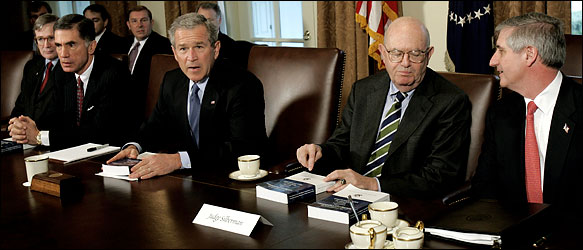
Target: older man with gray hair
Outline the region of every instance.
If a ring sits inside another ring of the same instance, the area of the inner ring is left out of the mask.
[[[221,45],[217,37],[218,28],[201,15],[190,13],[178,17],[170,27],[169,36],[175,58],[181,68],[167,72],[162,83],[158,101],[150,117],[142,127],[135,143],[127,143],[122,151],[108,161],[108,163],[122,158],[136,158],[141,151],[163,151],[168,153],[144,157],[142,161],[132,168],[130,177],[145,179],[170,173],[178,169],[194,169],[198,171],[237,170],[236,157],[247,154],[262,154],[267,140],[265,128],[263,85],[252,73],[217,60]]]

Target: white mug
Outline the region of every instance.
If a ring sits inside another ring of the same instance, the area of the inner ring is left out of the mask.
[[[424,228],[423,224],[420,220],[415,227],[408,227],[398,228],[393,234],[393,241],[395,249],[421,249],[423,245],[424,239]]]
[[[258,155],[245,155],[238,157],[238,166],[241,173],[241,176],[246,177],[251,177],[255,176],[259,173],[260,161],[260,156]]]
[[[363,220],[354,224],[350,228],[350,235],[353,245],[357,248],[371,248],[380,249],[384,248],[385,243],[387,234],[387,227],[378,221],[372,220]]]
[[[25,163],[27,176],[28,186],[31,183],[33,176],[39,173],[43,173],[48,171],[48,156],[46,155],[36,155],[34,156],[30,156],[25,158]],[[26,183],[23,185],[27,185]]]
[[[397,221],[398,213],[398,204],[395,202],[375,202],[368,205],[368,210],[370,214],[372,220],[376,220],[380,222],[390,229],[394,227]]]

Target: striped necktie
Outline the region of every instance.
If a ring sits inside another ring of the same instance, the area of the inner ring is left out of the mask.
[[[381,171],[388,154],[389,148],[399,125],[401,114],[401,103],[406,97],[405,93],[398,92],[396,95],[396,99],[389,110],[385,115],[381,124],[381,129],[374,146],[374,150],[373,150],[366,166],[364,169],[364,175],[370,177],[377,177],[381,175]]]

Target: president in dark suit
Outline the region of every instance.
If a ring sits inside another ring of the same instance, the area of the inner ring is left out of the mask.
[[[342,121],[328,140],[322,145],[306,144],[297,150],[298,161],[307,168],[327,175],[325,181],[340,180],[327,191],[339,191],[349,183],[363,189],[376,190],[402,196],[422,198],[441,197],[464,182],[470,137],[471,105],[467,96],[464,92],[427,67],[434,48],[430,46],[429,34],[422,22],[410,17],[400,17],[390,24],[385,37],[384,44],[378,45],[388,73],[382,72],[358,81],[354,85],[342,115]]]
[[[106,8],[102,5],[98,4],[93,4],[88,6],[84,9],[83,14],[85,17],[93,21],[95,27],[96,37],[95,39],[97,43],[96,53],[111,54],[123,54],[127,53],[127,47],[126,40],[122,38],[111,32],[111,26],[110,15]]]
[[[40,56],[34,56],[31,60],[26,63],[23,73],[23,78],[21,82],[21,90],[11,114],[11,117],[27,116],[34,120],[39,128],[44,129],[48,129],[52,123],[57,120],[55,116],[57,111],[55,94],[56,84],[65,77],[65,73],[60,65],[54,39],[54,32],[53,27],[59,17],[51,14],[46,14],[39,17],[34,24],[35,40],[39,49]]]
[[[480,197],[494,198],[513,203],[551,203],[561,216],[566,216],[560,220],[579,226],[571,219],[583,219],[583,207],[578,199],[583,196],[581,181],[583,174],[583,87],[565,76],[559,71],[566,59],[566,47],[562,23],[559,19],[538,13],[530,13],[520,16],[511,18],[496,26],[496,51],[489,62],[500,74],[500,85],[514,91],[500,99],[488,112],[482,149],[476,174],[472,182],[472,190]]]
[[[129,93],[129,74],[127,69],[122,63],[115,59],[104,55],[94,55],[96,45],[94,40],[95,34],[93,23],[82,15],[72,14],[59,19],[55,25],[55,42],[60,63],[64,72],[71,72],[67,79],[63,79],[56,86],[57,119],[47,131],[39,131],[34,121],[28,117],[18,117],[10,127],[12,138],[21,143],[50,145],[52,149],[68,147],[90,142],[99,143],[106,143],[118,145],[124,140],[123,135],[127,135],[132,129],[127,127],[127,122],[122,122],[124,117],[122,106],[128,105],[125,100]]]
[[[159,99],[150,117],[140,130],[140,135],[137,140],[107,162],[127,157],[136,158],[141,151],[163,151],[169,153],[143,157],[142,161],[133,167],[130,177],[146,179],[154,176],[166,174],[178,169],[197,169],[197,171],[213,171],[236,170],[236,157],[247,154],[261,154],[267,141],[265,128],[263,86],[257,78],[247,71],[216,60],[219,54],[220,43],[217,39],[218,28],[201,15],[190,13],[178,17],[173,23],[169,31],[173,51],[180,68],[167,73],[160,88]]]

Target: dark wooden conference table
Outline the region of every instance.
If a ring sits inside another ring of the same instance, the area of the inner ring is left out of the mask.
[[[266,177],[256,181],[244,182],[233,180],[228,177],[229,171],[216,170],[218,166],[208,166],[215,171],[195,174],[178,171],[168,175],[134,182],[96,176],[104,162],[113,155],[106,155],[65,165],[49,162],[49,169],[79,177],[82,194],[70,199],[60,198],[33,191],[21,184],[27,180],[23,157],[43,153],[38,148],[0,155],[1,200],[0,205],[0,249],[17,248],[300,248],[304,249],[323,248],[343,249],[350,240],[348,225],[307,218],[307,205],[310,201],[287,205],[256,198],[255,185],[260,182],[286,177],[276,171],[270,172]],[[269,226],[258,223],[249,237],[191,223],[204,203],[235,210],[262,215],[275,226]],[[438,201],[424,201],[390,198],[400,204],[399,217],[413,223],[433,216],[446,208]],[[426,237],[423,248],[467,248],[469,247],[451,242]],[[323,193],[317,196],[317,200],[331,194]]]

